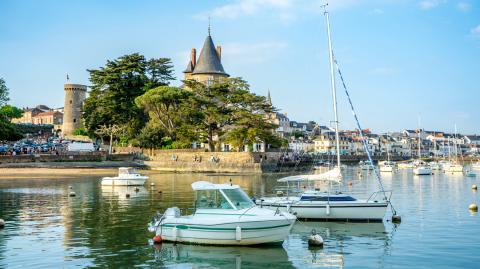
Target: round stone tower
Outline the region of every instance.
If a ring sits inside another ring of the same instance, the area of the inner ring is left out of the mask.
[[[83,103],[86,98],[87,86],[78,84],[64,84],[65,95],[64,106],[64,110],[62,132],[62,136],[71,136],[74,130],[83,127],[82,120]]]

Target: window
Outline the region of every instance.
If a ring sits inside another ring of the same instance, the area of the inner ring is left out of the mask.
[[[195,207],[198,208],[219,209],[233,209],[231,206],[222,194],[221,194],[219,190],[200,190],[202,191],[197,191],[197,199],[195,203]]]
[[[253,203],[246,193],[239,189],[225,189],[223,190],[222,190],[229,199],[235,206],[238,209],[243,209],[252,207],[254,205]]]
[[[76,119],[74,117],[73,122],[76,123]]]

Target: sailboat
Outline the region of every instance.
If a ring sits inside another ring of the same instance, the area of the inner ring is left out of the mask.
[[[396,166],[395,162],[391,161],[390,160],[390,153],[388,145],[387,146],[387,161],[386,161],[379,163],[380,172],[392,172],[395,170],[395,166]]]
[[[380,180],[381,191],[375,192],[366,200],[357,199],[351,195],[337,191],[333,191],[334,187],[341,186],[343,179],[341,172],[340,145],[335,81],[334,64],[334,60],[331,39],[329,18],[329,14],[325,9],[329,50],[331,87],[333,99],[333,106],[335,121],[336,159],[336,167],[322,174],[315,174],[291,176],[279,179],[278,182],[287,183],[287,195],[280,197],[266,197],[256,200],[256,203],[262,207],[281,210],[295,214],[298,218],[309,219],[336,220],[359,221],[382,221],[389,203],[390,197],[387,197]],[[362,133],[360,131],[369,160],[376,175],[378,176],[372,163],[370,154]],[[325,190],[321,190],[315,187],[315,183],[327,183],[329,187]],[[296,190],[301,194],[289,196],[291,185],[296,185]],[[358,120],[355,115],[359,128]]]
[[[454,160],[450,160],[444,167],[444,172],[447,173],[463,173],[464,171],[464,166],[460,164],[458,160],[458,156],[457,137],[457,128],[455,124],[454,142],[453,140],[454,149],[454,153],[455,157]]]
[[[418,134],[418,158],[417,166],[413,169],[413,174],[416,175],[430,175],[432,174],[432,170],[427,164],[422,161],[421,160],[421,138],[420,133],[421,129],[419,129]]]

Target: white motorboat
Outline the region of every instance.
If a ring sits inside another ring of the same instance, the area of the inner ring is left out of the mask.
[[[418,166],[413,169],[413,174],[416,175],[431,175],[432,173],[432,169],[428,166]]]
[[[445,165],[444,166],[444,172],[447,173],[463,173],[464,171],[464,166],[460,164],[455,162],[452,162]]]
[[[251,245],[281,243],[285,240],[297,219],[294,215],[284,212],[257,207],[242,189],[238,185],[224,184],[215,184],[203,181],[193,182],[192,187],[196,193],[195,210],[192,215],[181,216],[178,207],[168,208],[163,215],[157,215],[149,227],[149,231],[154,232],[166,241],[214,245]]]
[[[380,172],[392,172],[394,171],[396,166],[395,162],[391,161],[385,161],[380,163],[379,164],[379,168]]]
[[[433,161],[429,163],[428,166],[433,170],[442,170],[442,167],[440,163]]]
[[[139,186],[144,185],[145,182],[148,178],[148,176],[142,175],[137,172],[136,169],[132,168],[121,167],[120,169],[119,167],[119,172],[118,176],[114,177],[103,177],[101,183],[103,185],[107,185],[128,186]]]
[[[341,183],[341,176],[338,168],[335,168],[325,173],[314,175],[304,175],[292,176],[279,179],[278,182],[283,182],[287,183],[287,196],[283,197],[266,197],[255,201],[259,205],[263,208],[277,209],[294,214],[299,218],[304,219],[338,220],[349,221],[382,221],[388,206],[388,199],[384,192],[375,192],[368,199],[364,200],[357,199],[350,195],[338,191],[332,192],[329,190],[325,191],[321,191],[312,187],[310,183],[314,183],[320,181],[328,182],[330,186]],[[306,190],[299,195],[289,196],[290,190],[290,183],[297,182],[297,188],[291,190],[294,194],[298,189],[302,189],[301,184],[307,184],[303,186]]]

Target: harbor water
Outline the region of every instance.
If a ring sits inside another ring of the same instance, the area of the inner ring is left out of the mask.
[[[357,223],[300,221],[296,223],[290,235],[282,246],[242,247],[222,247],[165,243],[157,246],[150,243],[153,234],[147,232],[147,225],[158,210],[162,211],[171,206],[179,206],[183,213],[191,213],[194,197],[190,184],[198,179],[219,183],[232,182],[239,185],[251,196],[275,195],[278,184],[276,180],[286,174],[247,175],[231,174],[177,174],[146,171],[150,178],[145,186],[136,191],[133,187],[100,186],[101,175],[92,170],[91,174],[72,174],[59,177],[47,174],[33,177],[10,175],[0,177],[0,217],[6,221],[6,227],[0,230],[0,268],[223,268],[478,268],[480,263],[480,215],[467,209],[471,203],[480,204],[479,193],[470,187],[474,184],[480,185],[480,173],[475,177],[467,177],[462,174],[447,175],[439,172],[429,176],[413,176],[411,169],[382,175],[385,190],[393,190],[392,202],[403,219],[399,225],[390,222],[390,209],[383,223]],[[346,171],[344,189],[355,194],[356,198],[365,198],[378,189],[378,183],[368,171],[361,171],[355,167],[348,167]],[[309,248],[306,241],[313,228],[320,233],[325,242],[323,248]],[[116,171],[110,170],[105,175],[114,175]],[[68,197],[71,191],[76,193],[76,197]]]

